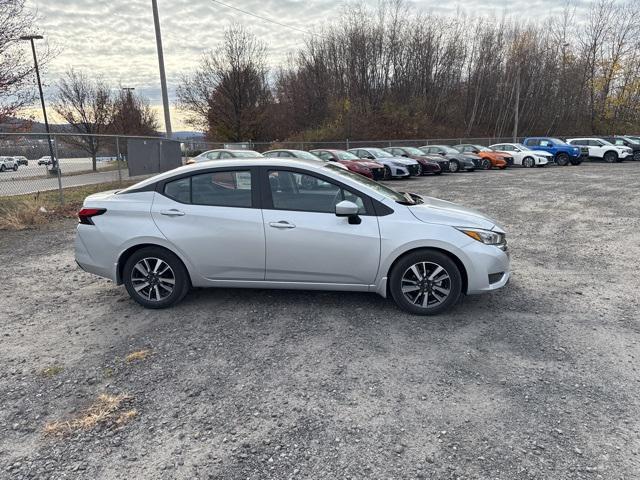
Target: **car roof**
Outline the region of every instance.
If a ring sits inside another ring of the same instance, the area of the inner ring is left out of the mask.
[[[231,152],[235,153],[244,152],[252,152],[259,153],[254,150],[246,149],[226,149],[222,148],[224,149],[214,149],[203,152],[199,155],[203,155],[207,153],[214,152]]]
[[[317,172],[329,176],[335,176],[337,171],[331,162],[325,162],[318,160],[310,160],[295,158],[261,157],[252,158],[213,160],[186,165],[174,169],[151,177],[122,190],[119,192],[138,191],[155,183],[188,173],[196,173],[199,171],[206,171],[213,168],[218,169],[223,169],[237,167],[240,169],[247,169],[247,167],[260,166],[266,166],[276,168],[299,168],[307,170],[311,172]],[[385,197],[375,190],[344,177],[339,177],[338,180],[364,192],[374,198],[381,199]]]

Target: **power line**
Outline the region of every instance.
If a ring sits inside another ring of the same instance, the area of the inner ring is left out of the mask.
[[[319,36],[318,34],[301,29],[290,25],[284,24],[266,17],[261,16],[248,11],[243,10],[234,6],[221,2],[217,0],[211,0],[212,2],[248,15],[280,26],[286,28],[310,35]]]

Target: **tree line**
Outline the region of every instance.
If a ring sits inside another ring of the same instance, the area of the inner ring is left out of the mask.
[[[451,17],[417,12],[402,0],[385,0],[374,9],[360,3],[348,5],[336,22],[307,37],[304,44],[285,65],[274,71],[267,68],[268,46],[245,29],[236,25],[226,30],[222,44],[204,55],[200,65],[178,88],[178,104],[193,126],[203,129],[210,140],[225,141],[290,139],[309,141],[344,139],[464,137],[505,137],[513,132],[517,99],[520,134],[532,135],[640,132],[640,1],[596,0],[580,16],[568,5],[560,15],[537,19],[481,18],[460,13]]]

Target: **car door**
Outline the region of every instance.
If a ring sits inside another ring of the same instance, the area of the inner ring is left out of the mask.
[[[265,193],[263,200],[264,207],[263,212],[266,242],[266,281],[299,282],[331,284],[370,285],[374,283],[378,269],[380,252],[380,237],[377,218],[372,210],[371,201],[364,196],[323,176],[297,169],[277,168],[265,168],[262,173]],[[335,216],[335,204],[344,199],[352,201],[360,206],[360,224],[351,224],[349,218]]]
[[[191,263],[202,276],[211,280],[264,280],[265,268],[265,239],[263,221],[254,179],[256,174],[250,169],[231,168],[196,172],[165,183],[155,195],[151,211],[153,219],[161,232]]]

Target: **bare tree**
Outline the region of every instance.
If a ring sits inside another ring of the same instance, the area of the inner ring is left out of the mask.
[[[113,110],[109,125],[109,131],[114,134],[137,135],[156,135],[159,128],[159,123],[157,115],[151,108],[147,99],[129,90],[125,90],[121,89],[120,92],[113,101]]]
[[[33,62],[31,58],[31,53],[26,47],[25,43],[19,41],[20,36],[34,32],[34,18],[24,9],[25,0],[0,0],[0,121],[15,114],[17,110],[33,101],[35,90],[31,88],[27,88],[33,80]],[[40,54],[40,63],[44,65],[50,57],[50,53],[46,50]]]
[[[224,38],[221,47],[205,54],[199,67],[193,75],[185,78],[177,91],[179,108],[186,112],[188,122],[195,126],[206,128],[210,139],[238,141],[250,139],[258,140],[263,138],[266,124],[266,113],[271,97],[267,81],[266,54],[266,45],[252,34],[240,26],[234,26],[225,31]]]
[[[113,104],[110,87],[100,81],[93,81],[84,74],[71,69],[58,84],[56,97],[53,106],[55,112],[67,122],[69,131],[82,134],[92,134],[87,136],[65,137],[65,141],[82,149],[91,156],[93,171],[97,170],[97,157],[102,141],[100,137],[92,136],[107,133],[112,120]]]

